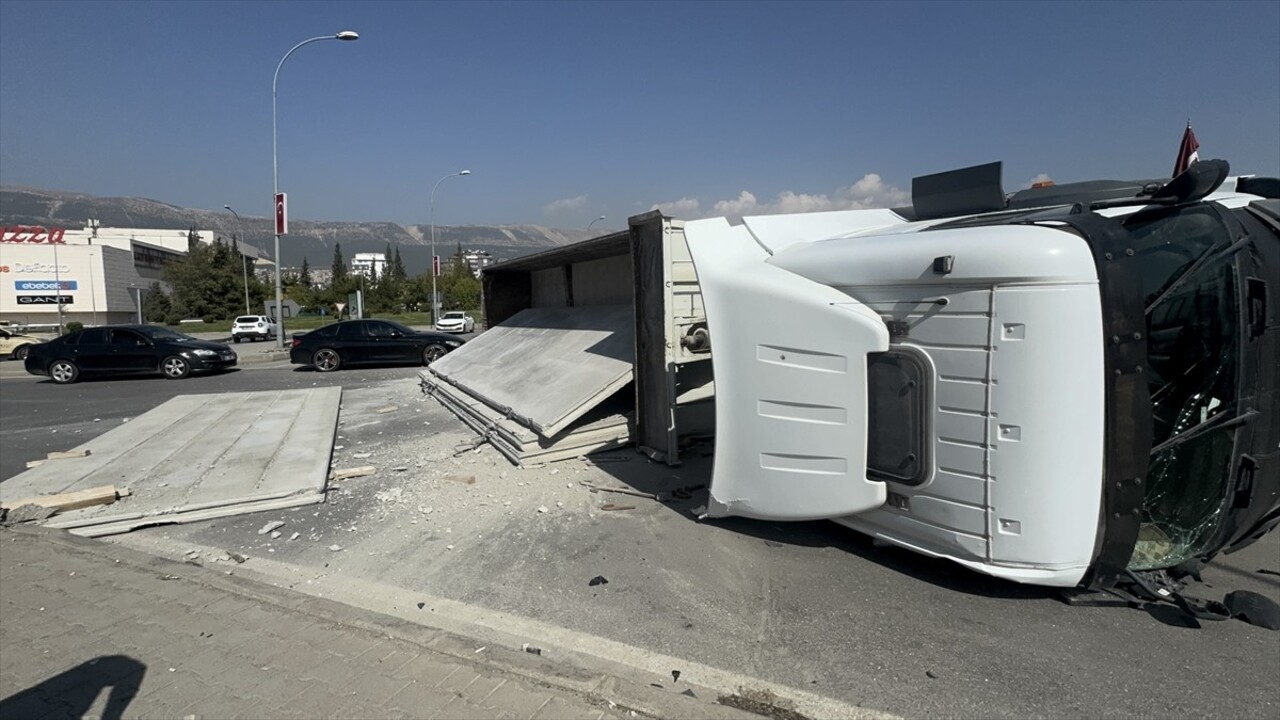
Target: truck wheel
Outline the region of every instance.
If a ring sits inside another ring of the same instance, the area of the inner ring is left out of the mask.
[[[58,360],[50,365],[48,372],[50,378],[54,383],[61,384],[68,384],[73,383],[78,379],[80,372],[78,368],[73,362],[64,360]]]

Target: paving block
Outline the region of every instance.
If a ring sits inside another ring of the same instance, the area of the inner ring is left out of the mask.
[[[402,677],[413,680],[426,687],[435,687],[452,675],[464,667],[460,664],[443,660],[439,656],[433,653],[426,653],[406,663],[402,668],[390,674],[396,677]]]
[[[430,717],[450,703],[457,697],[455,693],[422,683],[412,681],[384,703],[384,707],[401,710],[415,717],[422,718]]]
[[[604,715],[603,711],[586,704],[575,704],[558,697],[554,697],[538,711],[532,715],[533,720],[598,720]]]
[[[490,695],[483,699],[483,706],[497,710],[514,717],[529,718],[539,711],[553,696],[550,692],[536,690],[532,687],[516,681],[509,680],[493,691]]]

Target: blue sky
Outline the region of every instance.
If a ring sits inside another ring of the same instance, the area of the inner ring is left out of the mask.
[[[140,196],[214,211],[229,203],[245,216],[268,216],[271,208],[271,78],[279,59],[298,41],[347,29],[360,32],[359,42],[313,42],[291,56],[279,74],[279,177],[294,219],[426,223],[431,188],[441,176],[466,168],[474,174],[444,181],[435,197],[439,224],[525,224],[578,228],[605,214],[597,228],[624,228],[628,216],[659,206],[681,218],[902,204],[916,175],[1003,159],[1006,191],[1044,176],[1060,182],[1097,178],[1163,177],[1171,171],[1184,123],[1190,117],[1205,157],[1227,158],[1236,173],[1280,174],[1280,2],[1053,3],[489,2],[302,3],[298,2],[29,2],[0,1],[0,183],[111,196]]]

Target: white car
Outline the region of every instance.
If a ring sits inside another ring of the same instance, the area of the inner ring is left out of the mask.
[[[25,360],[28,351],[31,346],[45,342],[53,337],[52,335],[44,337],[16,332],[9,328],[0,328],[0,358],[10,358],[16,360]]]
[[[449,311],[444,313],[434,325],[434,329],[445,332],[456,333],[468,333],[473,331],[475,326],[474,318],[462,311]]]
[[[278,324],[274,319],[268,316],[253,315],[235,317],[231,331],[231,336],[234,343],[239,343],[242,339],[263,340],[276,337],[278,333]]]

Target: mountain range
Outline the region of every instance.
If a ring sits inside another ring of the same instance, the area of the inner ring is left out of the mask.
[[[79,193],[3,185],[0,189],[0,226],[31,225],[80,229],[92,218],[98,220],[101,227],[158,228],[190,228],[215,231],[228,237],[242,234],[245,241],[271,255],[274,243],[272,219],[242,216],[242,230],[232,213],[180,207],[147,198],[101,197]],[[430,225],[402,225],[390,222],[317,222],[290,218],[288,235],[280,241],[284,267],[300,267],[304,257],[312,268],[326,268],[332,263],[334,245],[339,242],[343,256],[348,262],[356,252],[384,252],[388,244],[399,250],[407,271],[415,275],[426,271],[430,264]],[[475,225],[453,226],[436,225],[436,253],[447,258],[460,246],[465,250],[487,251],[498,262],[586,239],[591,236],[582,229],[558,229],[533,225]]]

